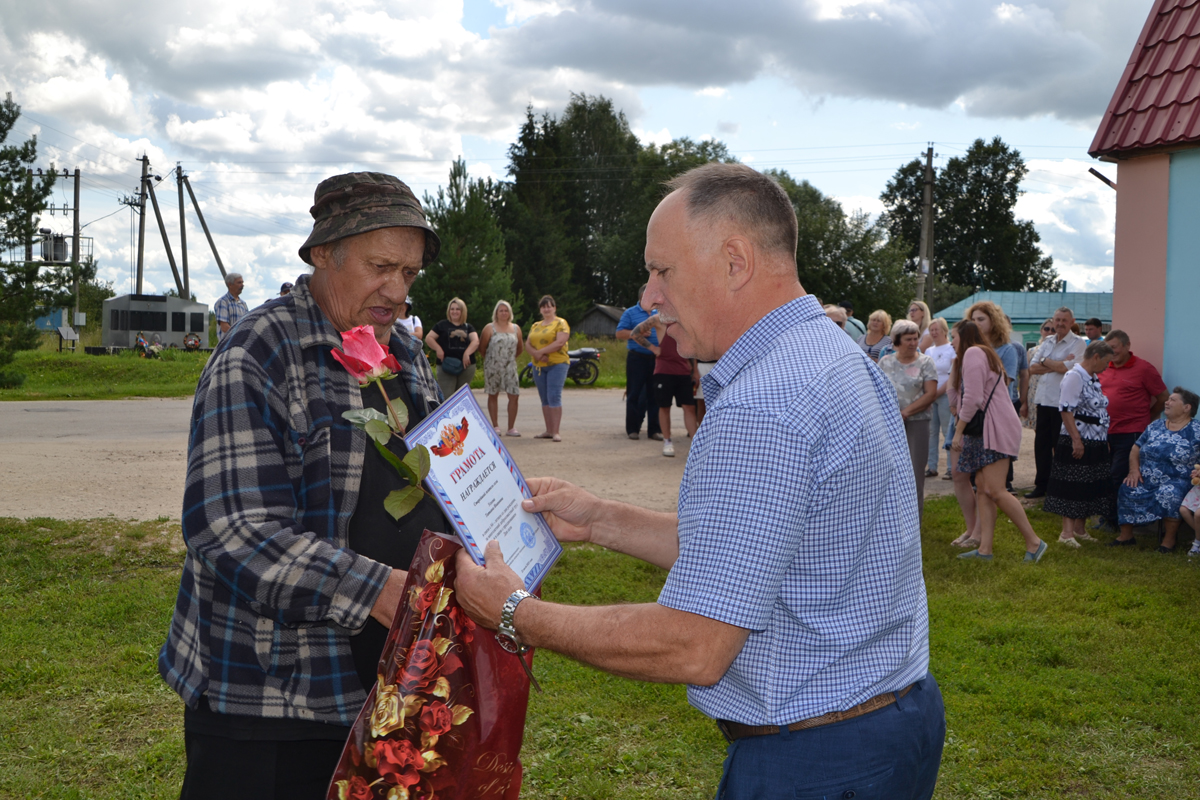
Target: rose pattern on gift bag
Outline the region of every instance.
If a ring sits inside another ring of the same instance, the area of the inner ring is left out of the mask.
[[[398,610],[381,657],[376,684],[354,726],[326,796],[331,800],[452,800],[471,797],[516,800],[522,779],[519,755],[530,682],[513,655],[502,650],[492,637],[476,636],[475,625],[453,598],[453,557],[461,545],[448,538],[426,530],[408,574],[403,603]]]

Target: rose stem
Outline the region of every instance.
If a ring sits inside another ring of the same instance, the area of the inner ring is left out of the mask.
[[[405,428],[400,424],[398,416],[386,391],[383,386],[382,380],[376,380],[375,382],[384,398],[386,404],[392,421],[392,426],[394,431],[402,434]]]

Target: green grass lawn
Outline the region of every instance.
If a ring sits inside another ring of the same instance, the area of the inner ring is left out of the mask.
[[[995,563],[959,563],[947,543],[962,530],[954,498],[938,498],[926,505],[925,569],[930,601],[932,666],[945,697],[949,729],[937,798],[1200,797],[1200,684],[1196,667],[1200,626],[1196,610],[1200,565],[1181,556],[1159,557],[1147,541],[1135,552],[1090,545],[1076,552],[1053,545],[1041,565],[1022,564],[1020,539],[1006,520],[998,528]],[[165,520],[148,522],[0,520],[0,797],[105,798],[175,797],[182,768],[181,704],[156,675],[155,658],[168,624],[179,577],[178,525]],[[683,687],[640,684],[610,677],[550,653],[538,653],[535,666],[547,694],[532,696],[523,757],[528,798],[708,798],[716,788],[724,746],[713,725],[687,706]],[[582,604],[654,600],[664,572],[586,545],[569,549],[545,583],[547,599]],[[1057,517],[1030,512],[1042,538],[1057,538]]]
[[[0,400],[121,399],[131,397],[183,397],[192,395],[209,354],[166,350],[158,360],[140,358],[130,351],[115,355],[92,356],[82,353],[60,353],[55,350],[57,339],[46,338],[41,349],[17,353],[12,369],[27,375],[24,385],[15,389],[0,389]],[[625,344],[614,339],[594,339],[576,335],[571,338],[569,348],[589,347],[606,348],[600,356],[600,376],[594,386],[624,388]],[[482,368],[478,370],[471,387],[482,390],[484,383]],[[518,369],[529,361],[523,354],[518,360]],[[569,379],[567,386],[576,386]]]

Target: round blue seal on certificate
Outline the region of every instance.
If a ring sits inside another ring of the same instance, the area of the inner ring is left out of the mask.
[[[532,548],[536,543],[534,530],[531,525],[523,521],[520,526],[520,533],[521,539],[525,546]]]

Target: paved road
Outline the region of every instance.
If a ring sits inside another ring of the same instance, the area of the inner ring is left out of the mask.
[[[111,401],[21,402],[0,403],[0,516],[74,518],[113,516],[125,519],[179,518],[185,472],[185,458],[191,398]],[[676,433],[676,458],[663,458],[660,444],[645,439],[630,441],[624,435],[624,406],[621,390],[565,390],[562,444],[531,438],[542,430],[540,409],[535,391],[522,394],[518,426],[526,436],[505,440],[526,475],[556,475],[608,497],[620,498],[659,510],[674,510],[689,441]],[[1017,472],[1017,486],[1032,485],[1032,431],[1026,430]],[[927,496],[951,492],[951,483],[934,478],[926,482]],[[674,410],[675,424],[682,425],[680,411]],[[504,422],[505,401],[502,397],[499,411]]]

